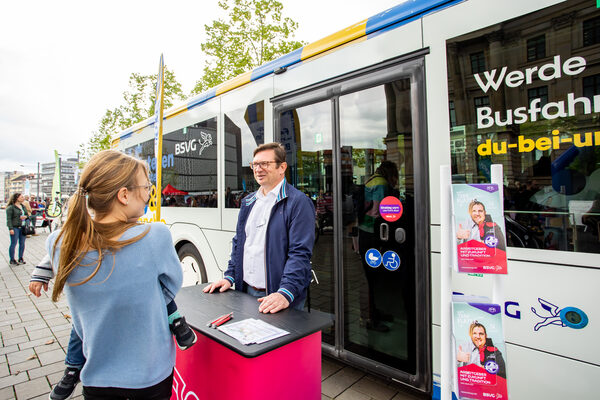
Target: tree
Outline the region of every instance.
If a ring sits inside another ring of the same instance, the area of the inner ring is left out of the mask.
[[[111,110],[107,109],[101,120],[97,131],[93,132],[88,142],[80,144],[80,152],[83,164],[99,151],[110,148],[112,138],[121,131],[154,115],[154,107],[157,75],[144,75],[137,73],[132,73],[129,78],[128,89],[123,94],[124,104]],[[177,80],[174,73],[165,67],[164,76],[164,108],[167,109],[173,106],[174,101],[181,101],[185,99],[181,85]]]
[[[201,44],[201,49],[208,57],[204,70],[204,76],[197,83],[191,94],[197,94],[288,53],[302,46],[303,42],[290,40],[299,25],[291,19],[282,17],[283,4],[275,0],[221,0],[218,4],[223,10],[228,11],[228,20],[219,19],[213,22],[211,26],[205,24],[205,30],[208,38],[206,43]]]

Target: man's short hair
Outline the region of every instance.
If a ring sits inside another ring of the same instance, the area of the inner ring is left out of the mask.
[[[274,142],[263,144],[254,149],[253,156],[256,156],[257,153],[268,150],[273,150],[275,154],[275,160],[279,164],[286,162],[286,152],[284,147],[280,143]]]

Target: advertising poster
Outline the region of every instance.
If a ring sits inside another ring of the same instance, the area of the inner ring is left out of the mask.
[[[455,296],[452,306],[453,312],[453,334],[455,343],[454,350],[456,365],[456,388],[459,399],[508,399],[507,392],[505,348],[501,316],[501,306],[491,303],[485,299],[481,302],[463,302],[460,296]]]
[[[459,272],[476,273],[507,274],[506,235],[503,214],[503,208],[500,198],[498,184],[452,184],[452,201],[454,221],[455,255],[455,269]]]

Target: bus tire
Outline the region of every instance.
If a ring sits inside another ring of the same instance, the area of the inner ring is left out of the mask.
[[[200,281],[196,280],[195,284],[203,283],[207,283],[207,276],[204,264],[202,258],[200,254],[194,245],[190,243],[186,243],[180,248],[177,253],[180,261],[182,263],[182,267],[184,271],[184,279],[185,275],[191,273],[192,271],[196,273],[196,276],[200,278]]]

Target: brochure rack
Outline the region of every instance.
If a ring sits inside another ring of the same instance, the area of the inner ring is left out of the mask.
[[[440,167],[440,199],[441,249],[440,294],[441,336],[441,400],[452,400],[453,392],[455,368],[455,362],[453,358],[452,333],[452,297],[453,287],[452,283],[453,269],[452,265],[454,241],[452,235],[453,218],[452,213],[452,181],[451,168],[448,164]],[[492,275],[492,301],[497,304],[504,305],[504,284],[503,275]],[[491,169],[491,183],[497,183],[499,188],[503,188],[503,173],[502,164],[492,164]],[[500,189],[500,200],[503,205],[503,191]]]

